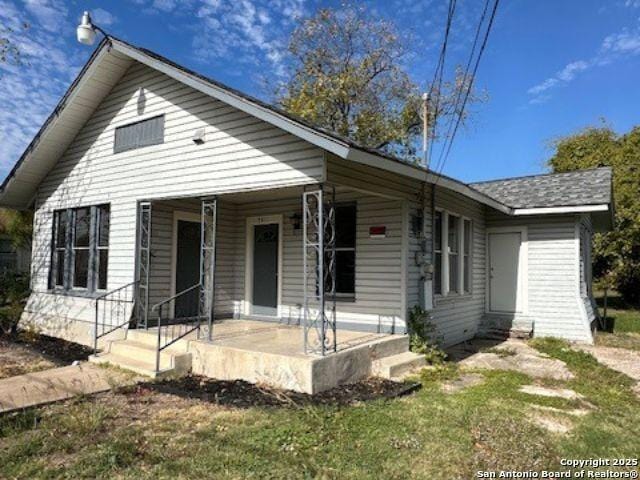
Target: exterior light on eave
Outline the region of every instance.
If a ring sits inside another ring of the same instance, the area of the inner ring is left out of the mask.
[[[96,35],[96,30],[91,21],[90,13],[86,11],[83,14],[81,21],[77,28],[77,41],[85,45],[93,45]]]

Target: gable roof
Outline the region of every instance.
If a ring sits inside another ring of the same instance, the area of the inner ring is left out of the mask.
[[[52,113],[47,119],[0,187],[0,205],[12,208],[25,209],[31,206],[38,186],[70,144],[93,112],[134,61],[147,65],[193,88],[303,139],[343,159],[360,163],[432,183],[438,182],[442,186],[456,191],[505,213],[509,213],[508,207],[458,180],[432,172],[419,165],[406,162],[380,151],[362,146],[351,140],[312,125],[305,121],[275,107],[181,66],[149,50],[137,47],[109,35],[103,39]]]
[[[508,215],[518,214],[559,213],[553,211],[541,212],[539,207],[555,207],[572,198],[577,211],[594,211],[579,209],[592,204],[578,204],[582,201],[594,199],[578,190],[583,180],[574,179],[573,175],[581,176],[577,172],[553,181],[546,179],[547,175],[478,183],[470,185],[450,177],[436,173],[417,164],[409,163],[378,150],[365,147],[349,139],[313,125],[280,109],[179,65],[156,53],[135,46],[108,35],[98,45],[88,61],[36,135],[0,187],[0,206],[21,209],[30,208],[39,184],[50,171],[98,106],[134,62],[139,62],[201,92],[275,126],[331,153],[340,158],[438,185],[459,193]],[[556,196],[554,192],[559,183],[571,185],[571,194]],[[602,189],[601,200],[606,196],[604,173],[597,186]],[[530,193],[529,201],[519,202],[525,193]],[[532,212],[520,205],[535,205]],[[611,175],[609,171],[609,196]],[[529,190],[539,192],[535,196]]]
[[[488,195],[498,201],[514,209],[529,209],[607,205],[611,203],[611,194],[612,172],[610,167],[599,168],[562,173],[556,173],[503,179],[469,184],[471,187]]]

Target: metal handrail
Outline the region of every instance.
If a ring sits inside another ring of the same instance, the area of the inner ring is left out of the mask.
[[[164,343],[163,338],[162,312],[165,305],[194,290],[201,287],[200,282],[156,304],[152,308],[152,312],[158,310],[157,335],[156,364],[156,372],[160,372],[160,359],[162,351],[185,336],[196,330],[200,330],[202,318],[200,315],[196,316],[186,317],[173,320],[180,320],[179,324],[187,324],[191,321],[195,321],[195,326],[186,329],[177,335],[175,335],[175,323],[165,325]],[[169,327],[171,327],[171,335],[169,335]]]
[[[94,298],[95,304],[94,344],[94,353],[97,353],[98,347],[98,339],[123,327],[129,323],[131,319],[130,317],[123,322],[114,325],[112,321],[108,324],[99,322],[99,302],[130,303],[135,304],[137,291],[134,287],[132,291],[131,299],[121,298],[121,292],[124,291],[126,296],[126,289],[136,286],[140,281],[134,281],[127,284],[100,295]],[[119,294],[117,298],[107,298],[115,294]],[[102,332],[99,332],[99,327],[101,324],[103,328]],[[104,327],[108,325],[109,329],[105,331]],[[113,306],[111,309],[111,316],[113,316]],[[116,316],[118,313],[116,310]]]
[[[173,296],[166,299],[152,306],[152,311],[155,311],[160,307],[166,304],[195,289],[200,287],[200,283],[198,283],[178,293]]]

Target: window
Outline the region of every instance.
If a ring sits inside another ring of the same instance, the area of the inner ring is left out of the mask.
[[[154,117],[119,127],[115,128],[114,153],[118,153],[143,147],[153,145],[164,143],[164,115]]]
[[[336,247],[336,296],[341,297],[353,297],[355,294],[355,267],[356,245],[356,204],[336,205],[335,211]],[[325,285],[325,290],[330,291],[330,285]],[[325,259],[325,264],[328,268],[327,262]]]
[[[54,216],[53,232],[52,272],[50,284],[50,288],[59,287],[64,287],[64,274],[66,270],[67,260],[66,254],[67,250],[67,237],[68,215],[68,211],[64,210],[62,211],[55,211]]]
[[[448,215],[448,240],[447,247],[449,262],[449,292],[459,292],[458,282],[459,276],[459,217],[452,215]]]
[[[4,271],[11,270],[15,269],[16,259],[16,254],[10,239],[0,238],[0,273]]]
[[[465,218],[463,232],[464,236],[463,249],[463,289],[465,293],[471,293],[471,256],[472,234],[472,222]]]
[[[94,291],[106,289],[107,281],[109,234],[109,205],[102,205],[61,210],[54,212],[51,268],[49,285],[51,289],[78,290]]]
[[[446,295],[450,293],[471,293],[472,263],[471,253],[473,246],[473,240],[472,221],[439,209],[435,212],[434,223],[434,255],[433,259],[434,263],[433,283],[434,293],[438,295]]]
[[[436,211],[435,215],[434,242],[434,260],[435,264],[434,273],[434,292],[437,294],[442,294],[442,212]]]

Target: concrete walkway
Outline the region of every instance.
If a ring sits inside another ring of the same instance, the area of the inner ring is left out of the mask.
[[[564,362],[550,357],[529,346],[523,340],[511,339],[504,341],[495,341],[480,339],[474,339],[468,342],[453,347],[447,350],[450,358],[465,367],[495,370],[508,370],[520,372],[535,378],[550,378],[560,380],[568,380],[574,377]]]
[[[576,347],[583,351],[592,355],[601,363],[612,369],[625,374],[640,383],[640,352],[622,348],[586,345],[577,345]]]
[[[109,390],[116,386],[136,381],[129,375],[86,363],[81,364],[68,366],[21,375],[0,380],[0,414],[25,408],[67,399],[80,395],[97,393]]]

